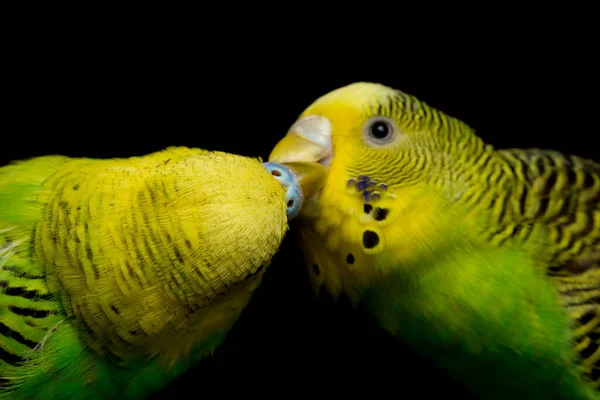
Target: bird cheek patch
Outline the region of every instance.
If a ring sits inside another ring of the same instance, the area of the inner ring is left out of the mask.
[[[382,233],[379,229],[373,227],[369,227],[362,232],[361,242],[364,252],[371,255],[377,254],[384,250],[385,246],[385,242],[384,237]]]
[[[387,217],[389,213],[389,208],[384,208],[376,207],[372,210],[371,214],[372,218],[377,221],[384,221]]]
[[[362,239],[363,247],[366,249],[371,249],[378,246],[380,242],[380,238],[378,234],[376,232],[369,230],[365,230],[363,233]]]
[[[347,182],[346,187],[356,193],[360,194],[365,202],[375,202],[381,198],[383,194],[388,188],[385,183],[377,182],[371,179],[365,175],[358,175],[357,178],[349,179]]]

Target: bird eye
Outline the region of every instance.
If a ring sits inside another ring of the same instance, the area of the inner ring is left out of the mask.
[[[365,134],[367,141],[372,144],[379,145],[384,145],[390,143],[396,136],[396,130],[395,125],[392,121],[387,118],[383,117],[374,117],[368,121],[365,125]]]
[[[389,125],[384,122],[380,121],[377,121],[372,124],[370,128],[370,132],[373,137],[377,139],[385,139],[387,136],[391,134],[391,129]]]

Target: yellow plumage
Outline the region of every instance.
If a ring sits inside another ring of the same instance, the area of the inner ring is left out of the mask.
[[[345,294],[357,303],[374,282],[394,274],[408,286],[396,285],[397,295],[423,284],[430,263],[415,261],[445,255],[439,248],[468,238],[474,249],[519,249],[533,258],[525,268],[536,268],[541,280],[534,284],[551,286],[557,301],[570,317],[569,336],[583,376],[600,386],[600,163],[547,150],[531,149],[498,150],[483,142],[468,125],[403,92],[379,84],[357,83],[333,91],[319,98],[303,111],[286,136],[272,151],[270,160],[277,162],[301,161],[318,162],[330,168],[319,194],[310,199],[299,219],[295,223],[315,293],[323,287],[335,297]],[[447,285],[462,285],[461,280],[479,272],[466,264],[463,272],[449,275]],[[534,283],[528,278],[519,294],[524,296]],[[512,281],[512,290],[520,290],[518,281]],[[447,327],[460,318],[457,314]],[[506,272],[518,266],[509,265]]]
[[[66,295],[63,304],[68,314],[88,324],[95,334],[91,344],[124,360],[134,347],[150,355],[160,354],[174,360],[186,353],[199,338],[227,329],[244,307],[260,279],[259,267],[267,265],[277,249],[287,225],[281,187],[260,165],[258,160],[217,153],[190,154],[170,150],[144,158],[117,160],[72,160],[46,182],[42,200],[47,206],[43,218],[36,228],[37,255],[41,264],[46,265],[51,291]],[[259,272],[252,280],[246,278]]]
[[[119,393],[126,385],[132,389],[123,397],[134,396],[162,385],[173,376],[157,377],[157,372],[164,368],[165,375],[174,364],[186,365],[190,352],[195,351],[194,360],[215,348],[232,326],[247,304],[287,231],[286,191],[258,160],[224,153],[178,147],[143,156],[124,159],[92,159],[49,156],[22,161],[0,168],[0,280],[0,328],[7,327],[0,334],[0,390],[5,383],[9,389],[29,384],[28,394],[44,389],[44,379],[52,379],[51,371],[63,376],[65,368],[78,379],[85,373],[83,383]],[[63,387],[60,392],[45,392],[49,396],[68,396]],[[80,350],[69,353],[67,347]]]
[[[540,256],[562,283],[575,285],[579,271],[567,271],[569,265],[586,263],[586,271],[598,275],[600,259],[600,164],[554,151],[531,149],[497,150],[483,142],[468,125],[435,109],[407,94],[379,84],[357,83],[331,92],[318,99],[299,115],[298,121],[316,116],[325,117],[330,127],[313,126],[315,132],[326,131],[332,144],[331,164],[316,209],[322,218],[304,215],[304,219],[311,218],[318,233],[328,241],[328,248],[337,249],[343,240],[358,245],[366,255],[377,254],[385,248],[394,248],[403,244],[399,237],[413,237],[410,230],[427,231],[422,221],[432,221],[444,215],[446,204],[442,197],[452,199],[469,213],[473,213],[483,220],[481,235],[485,235],[492,244],[499,245],[508,240],[525,241],[534,225],[545,230],[554,243],[540,251]],[[388,211],[384,220],[378,221],[364,209],[365,202],[354,186],[345,187],[349,179],[357,179],[358,175],[365,175],[377,183],[384,183],[388,189],[375,188],[379,198],[371,205]],[[367,143],[364,131],[367,122],[380,117],[394,126],[398,133],[392,142],[380,144]],[[376,248],[366,249],[361,245],[361,234],[367,226],[381,235],[382,240]],[[389,229],[401,229],[402,235],[390,234]],[[389,237],[394,237],[397,246],[388,246]],[[296,122],[287,136],[295,134]],[[272,155],[271,160],[289,161]],[[431,191],[442,193],[441,197]]]

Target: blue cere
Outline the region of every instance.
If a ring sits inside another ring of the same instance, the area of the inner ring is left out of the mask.
[[[303,199],[301,187],[294,173],[288,168],[280,164],[273,162],[266,162],[262,164],[271,174],[276,179],[277,179],[286,190],[286,200],[287,208],[286,213],[288,220],[291,220],[297,216],[301,208]]]

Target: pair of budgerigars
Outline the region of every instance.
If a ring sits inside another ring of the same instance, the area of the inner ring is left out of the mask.
[[[28,399],[49,398],[142,398],[159,389],[218,347],[248,302],[290,225],[298,237],[316,294],[324,288],[335,298],[343,295],[370,314],[381,327],[448,370],[450,375],[483,398],[572,399],[600,399],[600,164],[585,159],[544,150],[496,150],[485,144],[467,125],[402,92],[379,84],[356,83],[326,94],[309,106],[275,147],[267,163],[240,156],[179,147],[141,157],[104,160],[52,156],[33,158],[0,168],[0,398]]]

